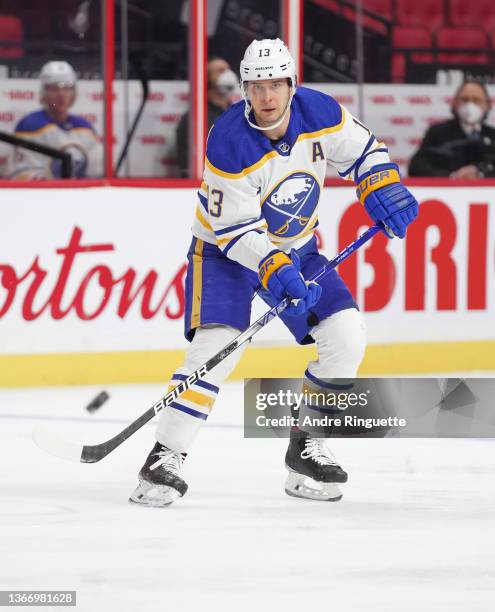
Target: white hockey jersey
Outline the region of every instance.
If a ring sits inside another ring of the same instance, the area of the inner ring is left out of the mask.
[[[253,270],[257,270],[259,261],[275,248],[289,252],[291,248],[298,248],[311,239],[318,224],[318,204],[326,172],[326,163],[332,164],[343,179],[354,180],[375,165],[390,162],[386,145],[378,142],[371,132],[330,96],[304,87],[298,87],[292,101],[289,125],[285,136],[275,143],[269,140],[264,133],[249,126],[244,115],[244,102],[236,103],[216,121],[208,136],[204,175],[192,230],[196,237],[219,247],[226,256]]]
[[[72,155],[74,178],[97,178],[103,175],[103,151],[102,146],[91,124],[85,119],[76,115],[69,115],[66,121],[62,124],[56,124],[44,109],[30,114],[20,120],[15,130],[15,135],[22,138],[50,146],[56,149],[68,152]],[[56,179],[61,177],[61,161],[57,159],[16,146],[14,151],[10,177],[14,179]]]

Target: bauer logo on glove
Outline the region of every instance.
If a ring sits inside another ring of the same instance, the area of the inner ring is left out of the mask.
[[[265,289],[268,289],[268,282],[272,274],[278,270],[282,265],[291,265],[292,262],[288,256],[282,251],[274,251],[261,261],[259,265],[259,277]]]
[[[273,251],[259,262],[259,277],[263,286],[279,301],[285,298],[290,298],[294,301],[285,309],[285,313],[292,316],[298,316],[303,314],[316,304],[321,296],[321,286],[314,282],[306,282],[301,272],[301,266],[300,259],[296,251],[292,250],[290,259],[283,251]]]
[[[385,225],[399,238],[404,238],[408,226],[418,215],[418,202],[408,189],[401,183],[397,165],[392,163],[376,165],[369,171],[358,177],[357,196],[372,219]],[[387,236],[391,236],[384,230]]]
[[[383,171],[370,175],[359,183],[357,189],[357,195],[361,202],[366,198],[369,193],[379,188],[389,184],[400,182],[400,178],[399,173],[395,170],[381,170]]]

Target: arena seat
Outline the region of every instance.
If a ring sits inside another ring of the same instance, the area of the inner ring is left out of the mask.
[[[0,57],[5,58],[19,58],[24,56],[24,49],[23,45],[24,37],[22,22],[18,17],[9,15],[0,15]]]
[[[438,30],[435,36],[436,46],[439,50],[438,59],[439,63],[448,64],[489,64],[490,60],[488,49],[488,42],[486,33],[480,29],[469,27],[443,27]]]
[[[397,25],[418,26],[426,27],[432,31],[443,25],[445,21],[444,12],[444,0],[396,0],[396,21]]]
[[[363,28],[374,31],[384,36],[388,36],[390,23],[392,16],[392,0],[363,0],[363,6],[364,10],[363,17]],[[356,9],[357,0],[346,0],[345,2],[336,0],[310,0],[315,4],[337,15],[341,16],[350,22],[355,23],[357,15],[357,7]]]
[[[495,30],[495,4],[494,0],[476,0],[472,1],[460,0],[449,0],[450,16],[450,21],[452,25],[461,26],[477,26],[489,32]]]
[[[405,81],[408,56],[410,62],[419,64],[432,63],[433,59],[433,54],[431,53],[432,41],[432,37],[430,31],[423,27],[397,26],[393,28],[392,39],[392,45],[393,51],[391,68],[392,78],[393,82],[399,83]],[[417,51],[417,50],[431,50],[427,53]]]
[[[429,49],[432,45],[432,37],[430,31],[424,27],[397,26],[393,28],[392,43],[393,48],[402,49]]]

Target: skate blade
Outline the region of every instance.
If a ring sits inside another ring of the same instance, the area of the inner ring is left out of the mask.
[[[292,472],[290,472],[285,483],[285,491],[287,495],[300,498],[321,501],[330,501],[335,502],[340,500],[343,496],[341,491],[337,484],[318,482],[308,477]]]
[[[151,507],[166,507],[181,497],[180,493],[175,489],[171,487],[155,485],[144,481],[140,481],[137,487],[129,498],[129,502]]]

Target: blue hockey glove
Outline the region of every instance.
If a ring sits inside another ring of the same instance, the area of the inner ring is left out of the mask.
[[[404,238],[407,227],[416,217],[418,213],[418,202],[405,186],[401,183],[397,165],[392,163],[376,165],[369,171],[357,178],[357,196],[370,216],[375,221],[380,221],[390,228],[394,234],[400,238]]]
[[[287,297],[292,298],[293,302],[283,311],[290,316],[299,316],[315,305],[321,296],[321,286],[314,282],[306,282],[300,271],[301,267],[300,259],[296,251],[292,250],[290,259],[283,251],[275,250],[270,253],[259,262],[259,277],[263,287],[269,291],[278,302]]]

